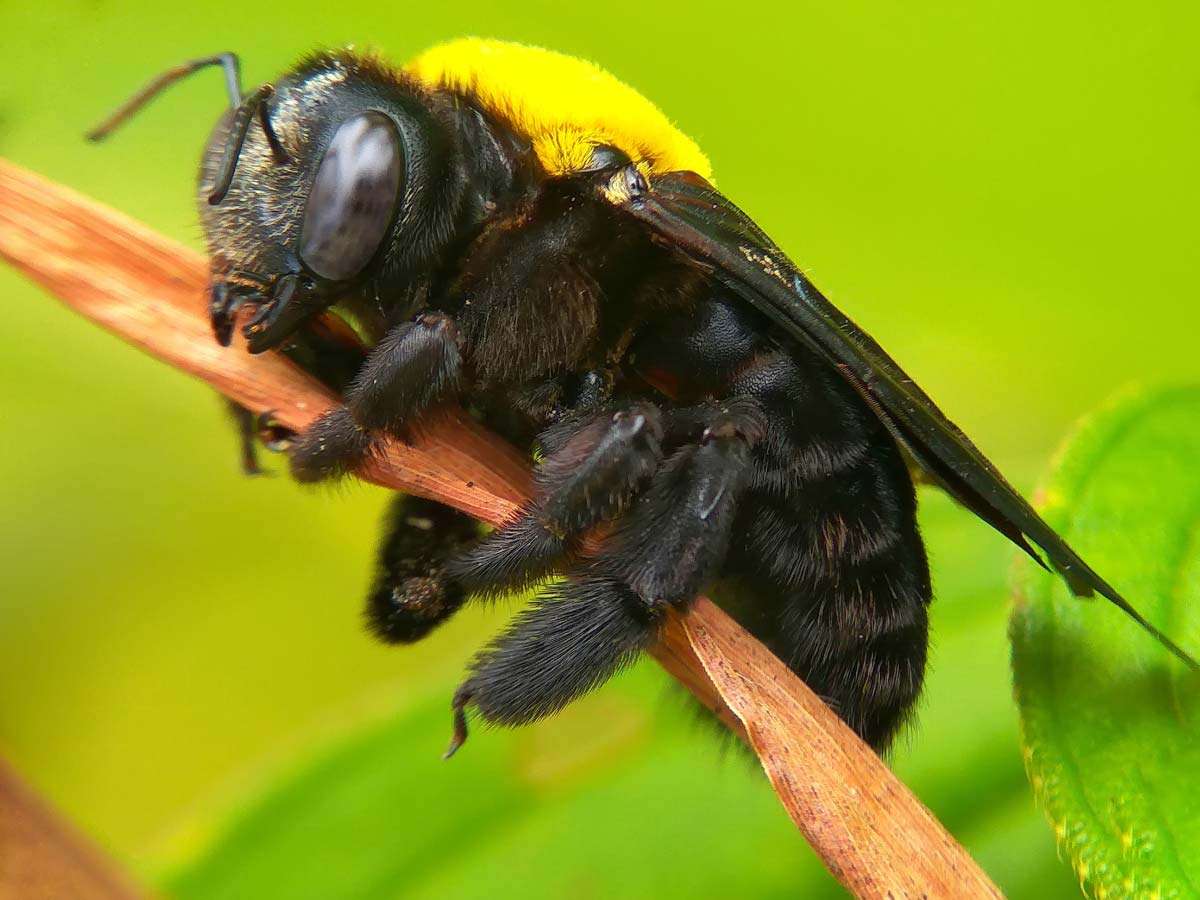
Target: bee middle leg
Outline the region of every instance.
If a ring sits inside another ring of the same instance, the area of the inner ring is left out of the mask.
[[[526,588],[550,574],[565,559],[578,553],[578,538],[589,528],[624,511],[635,494],[658,468],[662,458],[662,428],[660,411],[650,403],[635,403],[622,408],[609,408],[572,421],[569,435],[556,426],[552,450],[535,471],[535,496],[514,519],[450,562],[450,573],[467,591],[495,594]]]

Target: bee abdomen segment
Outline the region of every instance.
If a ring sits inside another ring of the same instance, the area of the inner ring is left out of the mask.
[[[863,739],[880,752],[886,749],[910,714],[922,686],[926,665],[928,638],[927,593],[892,580],[899,570],[886,573],[879,571],[874,577],[851,579],[824,602],[810,606],[804,617],[792,617],[783,643],[793,668]]]

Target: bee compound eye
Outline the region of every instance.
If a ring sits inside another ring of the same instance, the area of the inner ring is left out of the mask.
[[[349,279],[361,272],[378,251],[392,220],[399,197],[402,167],[401,141],[396,128],[389,118],[379,112],[366,112],[348,119],[338,127],[323,156],[310,190],[300,237],[299,254],[304,263],[321,278],[337,281]]]

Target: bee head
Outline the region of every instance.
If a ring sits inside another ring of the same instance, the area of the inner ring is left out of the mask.
[[[248,329],[252,351],[275,346],[304,319],[334,303],[363,306],[378,297],[402,292],[415,274],[430,269],[451,230],[453,169],[451,143],[422,91],[397,72],[370,58],[344,52],[310,57],[270,88],[261,88],[221,118],[207,144],[199,179],[199,204],[216,278],[275,280],[285,277],[298,285],[270,312],[266,328]]]
[[[158,76],[88,135],[93,141],[106,137],[165,88],[205,67],[223,68],[231,105],[213,130],[203,156],[199,178],[199,205],[213,272],[213,323],[219,340],[227,344],[236,308],[248,302],[260,309],[245,330],[255,353],[277,345],[311,315],[337,302],[361,308],[386,295],[392,301],[411,284],[414,275],[427,273],[454,231],[453,222],[461,207],[463,178],[455,174],[455,141],[425,91],[402,73],[369,56],[341,51],[312,55],[272,84],[242,96],[238,58],[230,52],[189,61]]]

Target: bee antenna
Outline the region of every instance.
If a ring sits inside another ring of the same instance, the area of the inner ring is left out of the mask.
[[[211,206],[220,204],[230,188],[251,121],[257,116],[276,161],[281,163],[289,161],[289,156],[280,143],[269,120],[266,103],[273,93],[272,85],[261,85],[237,107],[231,121],[221,162],[208,201]]]
[[[224,72],[231,107],[240,107],[242,99],[239,58],[234,54],[227,52],[184,62],[158,75],[96,127],[86,134],[88,141],[98,142],[104,139],[165,89],[201,69],[211,66],[220,66]]]
[[[234,53],[228,52],[184,62],[158,75],[96,127],[87,133],[87,139],[94,142],[103,140],[167,88],[203,68],[219,66],[223,69],[231,108],[235,110],[226,141],[226,145],[209,203],[216,206],[223,200],[231,185],[250,122],[256,114],[276,162],[289,162],[289,158],[271,124],[265,101],[273,94],[270,86],[260,87],[245,99],[242,94],[239,58]]]

